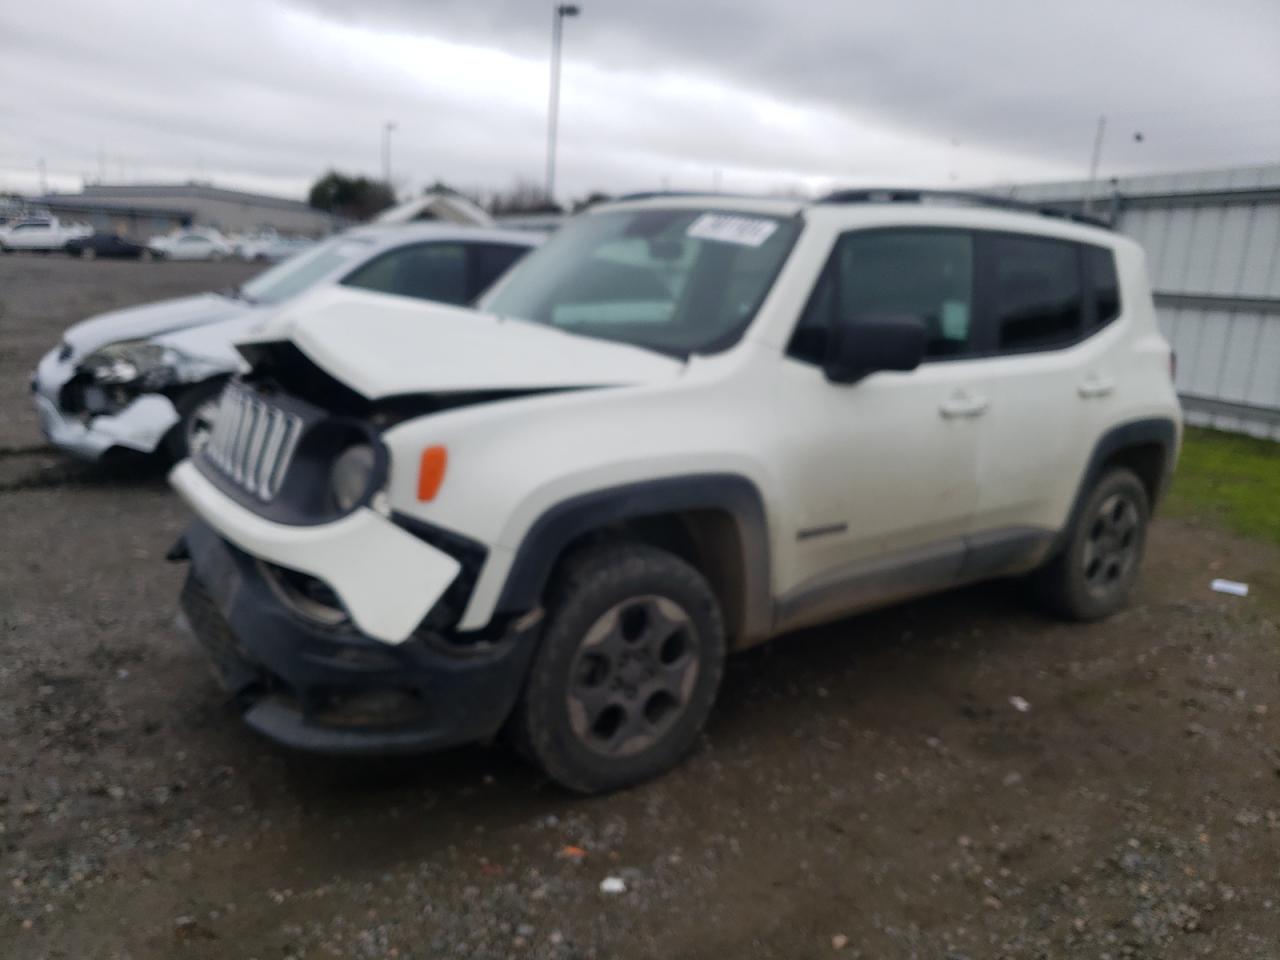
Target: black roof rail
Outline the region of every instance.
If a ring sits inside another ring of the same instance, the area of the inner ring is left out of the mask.
[[[835,191],[821,198],[818,203],[924,203],[935,200],[963,205],[969,205],[1001,209],[1061,219],[1111,230],[1112,224],[1103,219],[1055,207],[1038,205],[985,193],[969,191],[907,188],[865,188]]]

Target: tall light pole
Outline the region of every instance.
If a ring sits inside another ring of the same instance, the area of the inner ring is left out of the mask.
[[[390,188],[391,182],[390,139],[390,135],[397,127],[396,122],[388,121],[383,125],[382,154],[383,182]]]
[[[549,201],[553,201],[554,195],[560,71],[561,48],[563,23],[564,18],[579,16],[580,10],[579,5],[559,3],[554,7],[553,22],[548,127],[547,166],[545,191]]]
[[[1088,183],[1083,208],[1085,214],[1091,214],[1094,200],[1094,187],[1099,166],[1106,126],[1106,115],[1099,115],[1089,170]]]

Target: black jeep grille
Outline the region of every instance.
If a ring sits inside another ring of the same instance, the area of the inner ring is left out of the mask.
[[[204,451],[205,457],[226,476],[260,500],[269,501],[276,495],[283,481],[304,426],[302,417],[279,408],[233,384],[224,391],[218,414]]]

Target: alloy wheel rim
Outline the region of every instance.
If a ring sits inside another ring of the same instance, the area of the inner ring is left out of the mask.
[[[1109,593],[1125,582],[1136,561],[1140,536],[1140,514],[1136,503],[1128,495],[1117,493],[1104,500],[1091,522],[1082,555],[1082,570],[1089,589],[1096,593]]]
[[[690,702],[700,669],[700,647],[691,616],[678,604],[663,596],[646,595],[625,599],[601,615],[586,632],[572,663],[567,700],[570,727],[580,743],[595,754],[611,757],[627,757],[646,750],[667,734],[684,714]]]

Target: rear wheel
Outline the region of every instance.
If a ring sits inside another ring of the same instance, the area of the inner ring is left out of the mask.
[[[79,254],[80,258],[86,260],[92,260],[97,258],[97,252],[93,247],[89,246],[80,247]]]
[[[1143,552],[1150,511],[1146,490],[1139,478],[1129,469],[1113,468],[1103,475],[1087,499],[1060,553],[1036,575],[1036,584],[1041,597],[1052,611],[1070,619],[1086,621],[1104,618],[1124,606],[1138,574]]]
[[[647,779],[672,767],[693,746],[711,710],[723,671],[726,641],[717,601],[701,573],[673,554],[644,544],[615,543],[586,548],[566,561],[549,597],[546,628],[511,723],[519,748],[555,781],[582,794],[613,790]]]

